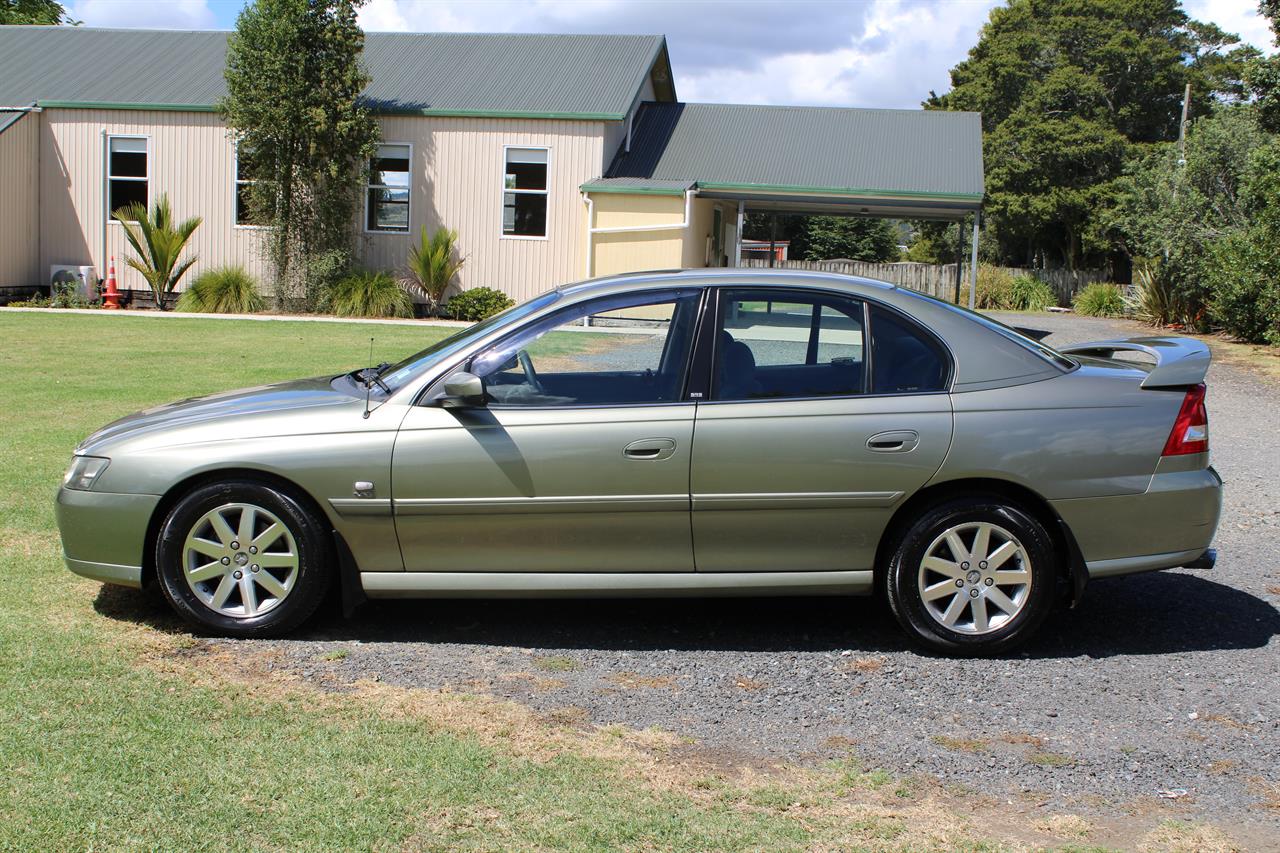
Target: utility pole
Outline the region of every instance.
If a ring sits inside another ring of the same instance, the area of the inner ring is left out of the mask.
[[[1182,107],[1178,141],[1179,151],[1178,166],[1182,167],[1186,165],[1185,147],[1188,122],[1189,101],[1191,93],[1191,85],[1187,82],[1184,92],[1184,98]]]

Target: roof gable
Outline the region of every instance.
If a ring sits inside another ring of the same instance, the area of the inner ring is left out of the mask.
[[[367,33],[364,59],[372,80],[364,95],[378,112],[438,115],[468,115],[623,120],[653,67],[669,76],[663,36],[591,35],[529,35],[446,33]],[[119,30],[78,27],[7,27],[0,28],[0,105],[35,102],[45,105],[210,110],[226,90],[223,75],[228,32],[216,31]]]

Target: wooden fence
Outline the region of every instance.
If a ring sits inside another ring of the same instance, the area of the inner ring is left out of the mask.
[[[808,261],[788,260],[775,263],[776,268],[822,271],[877,279],[939,298],[950,300],[955,297],[956,264],[937,265],[916,263],[878,263],[848,260]],[[1060,305],[1069,306],[1075,293],[1090,283],[1110,280],[1103,271],[1090,270],[999,268],[1013,275],[1030,275],[1050,285],[1057,294]],[[742,267],[767,268],[771,265],[767,259],[743,259]],[[965,285],[970,277],[967,263],[963,272]]]

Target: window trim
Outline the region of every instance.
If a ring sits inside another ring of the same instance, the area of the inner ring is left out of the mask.
[[[116,133],[107,133],[105,144],[105,161],[103,190],[104,216],[109,224],[123,225],[122,221],[115,218],[110,205],[111,197],[111,184],[112,180],[139,182],[145,182],[147,189],[146,207],[150,210],[152,203],[152,186],[153,170],[151,136],[146,134]],[[112,177],[111,152],[111,143],[112,139],[143,139],[146,143],[146,176],[142,178],[132,176]],[[132,220],[129,224],[135,224]]]
[[[241,224],[238,219],[239,209],[238,195],[241,184],[248,186],[257,183],[257,179],[239,179],[239,149],[242,141],[237,139],[232,142],[233,151],[232,164],[231,199],[232,225],[233,230],[255,231],[260,230],[268,230],[271,226],[251,223]]]
[[[877,399],[889,397],[949,395],[954,381],[956,357],[946,342],[918,321],[896,307],[866,295],[820,288],[801,288],[739,284],[716,287],[714,299],[704,309],[710,311],[710,319],[700,337],[698,349],[707,353],[697,367],[705,373],[703,381],[706,397],[694,400],[701,405],[738,405],[814,401]],[[718,382],[717,369],[720,355],[720,332],[727,303],[723,296],[725,291],[755,290],[771,293],[785,293],[800,297],[829,296],[860,302],[863,308],[864,351],[864,384],[872,386],[874,382],[871,339],[873,307],[893,314],[934,341],[946,361],[946,370],[941,389],[934,391],[881,393],[780,397],[740,400],[715,400]]]
[[[414,154],[414,148],[413,143],[390,140],[384,140],[378,143],[379,147],[388,146],[399,146],[408,148],[408,200],[406,204],[407,212],[407,220],[405,229],[376,228],[372,230],[369,226],[369,205],[370,191],[376,189],[401,189],[383,184],[373,184],[370,180],[371,175],[366,178],[364,189],[364,198],[362,222],[362,233],[366,235],[406,235],[412,233],[413,216]],[[375,151],[374,159],[379,157]]]
[[[623,295],[644,296],[662,294],[673,294],[669,302],[689,297],[695,298],[693,327],[690,331],[690,344],[686,353],[678,392],[673,400],[660,402],[624,403],[567,404],[537,406],[487,404],[482,408],[500,411],[537,411],[605,409],[684,406],[692,405],[698,401],[687,398],[686,391],[697,367],[695,357],[698,350],[702,319],[706,313],[711,288],[672,284],[667,286],[646,290],[602,295],[563,306],[527,321],[486,343],[447,368],[418,395],[413,405],[430,406],[433,400],[443,393],[444,384],[450,376],[459,371],[471,371],[476,359],[526,330],[532,324],[540,324],[580,308]],[[553,329],[565,322],[552,323]],[[669,300],[655,299],[651,304]]]
[[[505,210],[505,193],[533,195],[542,195],[546,200],[545,234],[541,235],[528,235],[506,234],[503,229],[502,215],[499,219],[499,239],[522,241],[548,241],[551,235],[551,213],[550,209],[552,147],[543,145],[517,144],[504,144],[502,148],[502,158],[499,169],[501,200],[500,211]],[[508,153],[512,149],[545,151],[547,156],[546,169],[546,187],[541,190],[519,190],[506,188],[505,179],[508,162]]]

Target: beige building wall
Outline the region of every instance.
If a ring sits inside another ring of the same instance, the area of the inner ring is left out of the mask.
[[[45,283],[45,276],[40,273],[40,237],[38,217],[39,201],[37,168],[40,113],[28,113],[0,133],[0,287],[37,285]]]
[[[138,135],[148,138],[149,193],[152,204],[166,192],[177,220],[199,215],[204,217],[189,246],[199,259],[183,280],[188,283],[203,270],[216,266],[242,265],[262,280],[267,266],[260,250],[262,230],[234,226],[234,149],[218,116],[212,113],[110,110],[48,109],[42,114],[40,148],[40,187],[41,269],[57,263],[92,264],[105,279],[108,258],[114,255],[118,285],[123,288],[146,289],[145,280],[123,262],[129,251],[121,224],[107,221],[105,166],[108,135]]]
[[[458,248],[467,261],[458,277],[461,287],[486,286],[502,289],[519,300],[584,276],[585,208],[578,187],[603,171],[605,126],[603,122],[503,119],[382,117],[383,142],[412,144],[413,161],[409,234],[366,233],[363,194],[357,211],[358,257],[368,267],[400,271],[422,225],[432,230],[443,225],[459,232]],[[123,264],[128,248],[120,224],[106,221],[105,164],[108,135],[140,135],[148,138],[151,202],[167,192],[176,218],[200,215],[204,220],[190,244],[200,258],[184,283],[208,267],[241,264],[271,287],[262,229],[234,226],[234,148],[219,117],[214,113],[49,109],[42,116],[40,140],[40,269],[54,263],[92,264],[105,276],[105,258],[115,255],[118,285],[125,288],[145,289],[141,276]],[[501,230],[506,146],[549,148],[548,223],[546,238],[503,237]]]
[[[381,117],[384,143],[408,143],[414,147],[409,234],[365,234],[362,203],[360,232],[364,262],[372,267],[400,269],[422,226],[432,230],[442,225],[458,232],[458,248],[466,260],[458,279],[461,287],[485,286],[501,289],[520,301],[556,286],[583,278],[585,253],[585,208],[579,186],[601,174],[604,157],[605,122],[514,119]],[[505,147],[549,148],[547,237],[543,238],[505,237],[502,232]]]

